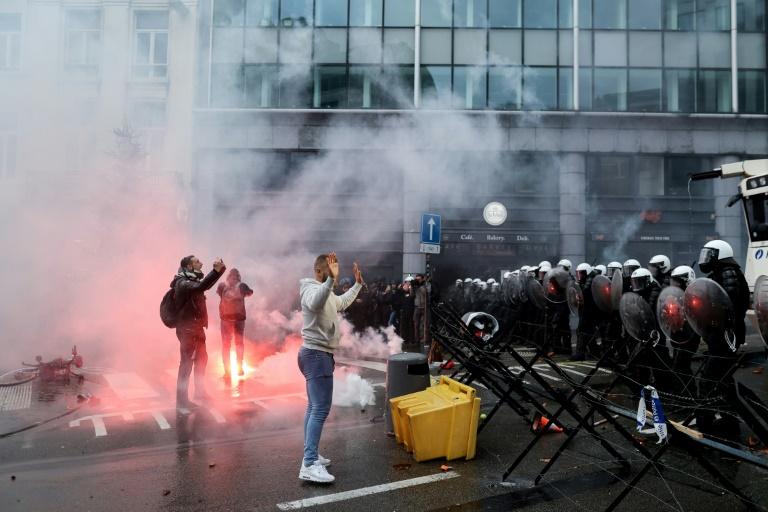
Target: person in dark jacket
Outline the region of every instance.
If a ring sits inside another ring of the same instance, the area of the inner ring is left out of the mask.
[[[226,281],[219,284],[216,291],[221,298],[219,308],[221,324],[222,354],[224,369],[224,377],[225,382],[230,382],[230,363],[231,343],[233,336],[235,344],[238,376],[244,376],[243,364],[244,348],[243,338],[246,317],[245,298],[253,295],[253,291],[247,284],[243,283],[238,269],[234,268],[229,271]]]
[[[194,366],[195,378],[195,398],[203,400],[210,398],[205,389],[204,377],[208,358],[205,343],[206,339],[205,330],[208,325],[207,307],[204,293],[216,283],[226,268],[221,259],[214,260],[213,270],[205,276],[202,271],[203,264],[197,257],[190,255],[181,259],[180,266],[170,285],[174,290],[176,303],[180,307],[177,319],[176,334],[180,344],[180,362],[177,380],[177,392],[176,396],[177,410],[180,414],[188,414],[195,404],[189,400],[188,393],[189,378]]]
[[[734,385],[732,379],[724,379],[738,359],[735,349],[744,343],[746,334],[745,317],[750,305],[748,285],[739,265],[734,259],[732,247],[728,243],[721,240],[715,240],[707,243],[701,250],[698,264],[701,271],[724,288],[732,302],[734,317],[733,336],[734,345],[733,350],[724,339],[704,339],[708,349],[699,385],[699,395],[710,397],[727,394],[728,388]],[[697,415],[697,423],[703,433],[714,435],[727,439],[736,440],[740,437],[739,419],[725,412],[721,412],[721,419],[717,419],[712,411],[700,411]]]
[[[598,316],[599,312],[595,303],[592,293],[592,282],[597,273],[592,266],[587,263],[582,263],[578,265],[576,272],[576,285],[580,287],[584,301],[579,316],[579,321],[577,331],[577,339],[576,352],[570,359],[574,361],[583,361],[586,357],[587,353],[595,351],[595,341],[598,324]]]

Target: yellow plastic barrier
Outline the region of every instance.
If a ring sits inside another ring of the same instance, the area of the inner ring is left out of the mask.
[[[438,383],[423,391],[391,399],[390,406],[397,441],[405,445],[406,450],[413,453],[414,459],[418,462],[444,457],[448,460],[460,458],[472,459],[475,455],[480,406],[480,399],[476,397],[476,390],[442,375]]]

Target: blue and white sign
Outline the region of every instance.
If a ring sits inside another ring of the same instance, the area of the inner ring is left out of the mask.
[[[420,253],[438,254],[440,253],[441,231],[441,215],[429,213],[423,213],[421,220],[421,238]]]

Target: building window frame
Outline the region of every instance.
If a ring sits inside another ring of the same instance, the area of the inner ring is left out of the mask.
[[[101,9],[72,8],[65,11],[65,43],[64,41],[65,51],[64,67],[67,72],[79,72],[90,77],[99,76],[103,27],[103,18]],[[76,13],[98,13],[98,28],[72,28],[69,21],[69,17]],[[78,52],[77,59],[73,59],[73,51],[72,40],[73,36],[78,36]],[[95,62],[89,62],[89,57],[95,57]],[[95,41],[88,36],[96,36]]]
[[[6,29],[0,28],[0,72],[16,72],[21,70],[22,64],[22,38],[24,18],[22,12],[0,12],[0,15],[13,16],[18,16],[18,27],[10,29]]]
[[[167,19],[165,28],[139,28],[139,15],[144,14],[164,14],[169,18],[170,11],[166,9],[159,9],[144,8],[134,10],[132,17],[133,28],[132,33],[131,66],[131,79],[142,81],[168,81],[169,53],[169,20]],[[147,62],[139,63],[139,46],[140,36],[148,34],[149,42],[146,52]],[[157,42],[163,35],[165,39],[165,49],[164,62],[156,61],[156,48]],[[144,69],[148,70],[146,74],[138,72]]]

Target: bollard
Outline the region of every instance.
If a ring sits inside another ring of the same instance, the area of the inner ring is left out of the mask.
[[[405,352],[390,356],[387,363],[385,414],[387,432],[391,434],[394,430],[389,404],[390,399],[427,389],[430,385],[429,369],[426,354]]]

